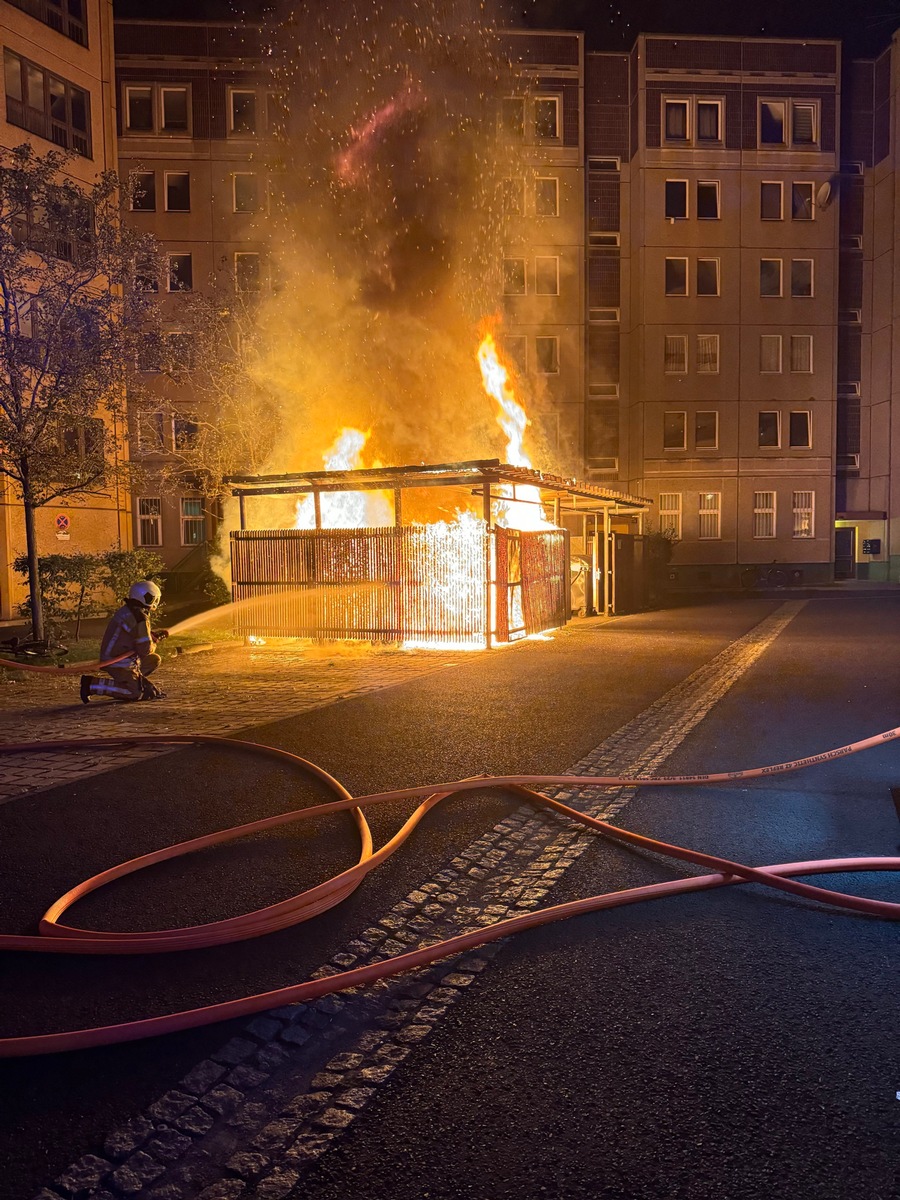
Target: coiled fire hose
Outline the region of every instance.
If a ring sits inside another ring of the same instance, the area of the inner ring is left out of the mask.
[[[642,778],[560,775],[483,777],[354,797],[326,770],[299,756],[274,747],[212,735],[194,734],[143,735],[0,745],[0,755],[56,752],[128,746],[209,744],[273,758],[322,782],[338,796],[338,800],[262,819],[188,840],[119,864],[77,885],[54,903],[40,921],[39,936],[0,935],[0,950],[80,954],[142,954],[195,949],[258,937],[303,922],[337,905],[355,890],[367,875],[400,847],[431,808],[448,797],[468,791],[500,788],[554,811],[609,838],[711,869],[713,873],[597,895],[520,915],[373,964],[263,993],[189,1010],[116,1025],[0,1040],[0,1057],[28,1056],[119,1043],[202,1026],[364,985],[447,958],[515,933],[577,915],[666,896],[750,881],[855,912],[888,919],[900,919],[900,904],[837,892],[796,881],[792,876],[854,871],[900,871],[900,857],[863,857],[813,860],[752,867],[621,829],[534,791],[539,786],[591,787],[664,786],[730,782],[784,773],[865,750],[900,736],[900,727],[878,735],[804,759],[742,771]],[[60,919],[76,901],[110,882],[155,864],[267,829],[338,812],[349,812],[360,834],[361,850],[357,864],[308,890],[276,904],[232,918],[197,926],[136,933],[87,930],[61,924]],[[366,806],[404,799],[421,799],[420,804],[389,841],[376,851],[363,810]]]

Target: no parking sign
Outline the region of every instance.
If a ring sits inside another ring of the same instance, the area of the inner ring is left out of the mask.
[[[56,533],[57,539],[62,541],[70,539],[70,518],[68,514],[64,513],[60,513],[55,517]]]

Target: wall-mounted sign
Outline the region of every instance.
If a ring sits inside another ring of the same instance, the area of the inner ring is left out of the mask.
[[[879,555],[881,552],[881,539],[863,539],[862,546],[862,552],[866,555]]]
[[[55,517],[56,533],[57,539],[61,541],[70,539],[70,518],[68,514],[60,513]]]

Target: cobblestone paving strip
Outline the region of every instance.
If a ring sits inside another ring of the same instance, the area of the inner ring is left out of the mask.
[[[469,954],[390,981],[261,1014],[145,1111],[106,1139],[102,1154],[85,1155],[34,1200],[120,1200],[121,1196],[152,1200],[278,1200],[293,1193],[304,1171],[334,1144],[384,1082],[428,1035],[445,1011],[465,994],[504,944],[495,942]],[[594,835],[573,831],[561,816],[522,806],[495,825],[314,973],[321,977],[381,959],[531,910],[544,903],[551,888],[594,841]],[[570,774],[654,773],[781,633],[807,602],[787,602],[569,768]],[[635,789],[605,789],[600,796],[562,787],[546,791],[595,816],[612,817],[627,804]]]
[[[471,659],[468,653],[411,653],[393,649],[369,649],[350,654],[295,650],[250,650],[242,647],[168,659],[161,682],[172,698],[152,703],[122,704],[102,701],[83,706],[78,697],[78,676],[30,676],[25,684],[5,683],[0,688],[0,742],[56,741],[79,737],[184,732],[186,717],[193,732],[228,735],[408,681]],[[4,756],[0,773],[0,802],[117,768],[173,750],[128,748],[120,750],[95,750],[62,754]]]

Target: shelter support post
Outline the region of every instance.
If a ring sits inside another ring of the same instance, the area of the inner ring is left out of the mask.
[[[485,523],[487,535],[485,543],[485,645],[488,649],[492,648],[492,550],[491,497],[490,482],[486,481],[482,486],[483,519]]]
[[[321,504],[321,497],[318,490],[314,490],[313,494],[314,506],[315,528],[317,531],[322,529]]]
[[[399,488],[395,488],[393,493],[394,507],[394,525],[398,528],[402,526],[402,490]]]
[[[609,507],[603,507],[603,580],[604,590],[603,615],[609,617],[612,613],[612,592],[613,586],[611,553]]]
[[[246,529],[245,496],[242,492],[239,496],[239,504],[240,528],[242,531]]]

